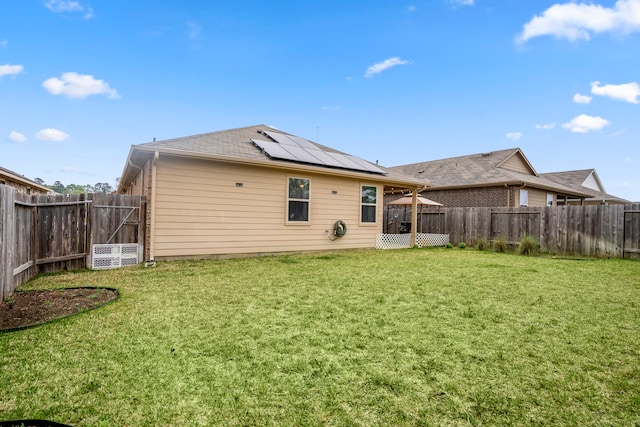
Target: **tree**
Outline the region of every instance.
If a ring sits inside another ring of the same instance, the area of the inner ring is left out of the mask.
[[[113,191],[113,187],[108,183],[96,183],[94,186],[94,192],[97,193],[109,193]]]
[[[66,188],[65,194],[78,194],[89,193],[93,192],[93,187],[90,185],[83,185],[69,184]]]
[[[66,194],[66,187],[59,181],[55,181],[53,185],[49,186],[48,187],[52,190],[58,193],[62,194]]]

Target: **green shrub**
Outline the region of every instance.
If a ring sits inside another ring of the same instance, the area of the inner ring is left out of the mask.
[[[481,251],[482,251],[486,250],[488,246],[488,242],[483,238],[479,238],[481,239],[477,239],[476,244],[477,249]]]
[[[536,252],[539,248],[539,244],[538,240],[534,237],[529,235],[526,235],[521,238],[518,248],[518,253],[522,255],[530,255]]]
[[[466,244],[464,242],[460,242],[458,246],[460,249],[464,249],[466,248]]]
[[[446,245],[446,248],[450,249],[454,247],[453,246],[449,241]]]
[[[498,238],[493,241],[493,247],[495,251],[501,253],[505,252],[508,248],[508,243],[505,239],[501,238]]]

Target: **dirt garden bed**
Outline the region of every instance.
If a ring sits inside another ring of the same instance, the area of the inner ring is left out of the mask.
[[[8,331],[17,330],[41,324],[100,307],[107,303],[117,299],[119,295],[117,290],[109,288],[67,288],[63,289],[19,291],[12,295],[0,304],[0,331]]]

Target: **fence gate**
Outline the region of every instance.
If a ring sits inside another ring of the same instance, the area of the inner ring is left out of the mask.
[[[624,231],[623,254],[623,258],[640,259],[640,210],[636,209],[624,210]]]
[[[142,198],[135,196],[108,194],[110,195],[96,194],[93,200],[91,224],[91,253],[87,262],[87,266],[96,269],[105,269],[138,264],[143,259],[144,237],[145,204]]]

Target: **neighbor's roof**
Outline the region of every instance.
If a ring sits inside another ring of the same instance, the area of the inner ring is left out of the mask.
[[[293,135],[265,125],[252,126],[146,143],[132,146],[120,182],[120,188],[127,185],[135,177],[137,170],[129,165],[141,166],[155,152],[180,156],[208,159],[236,163],[249,164],[292,170],[304,170],[312,172],[347,176],[360,177],[373,181],[383,182],[387,185],[397,185],[413,187],[422,187],[429,184],[427,179],[409,177],[397,171],[390,170],[379,165],[369,164],[382,170],[385,174],[380,174],[354,170],[283,160],[272,158],[255,144],[251,140],[265,140],[269,138],[259,132],[265,131],[287,135]],[[314,142],[306,140],[317,148],[328,152],[346,155],[342,152]]]
[[[0,166],[0,177],[4,177],[13,181],[29,187],[34,187],[46,192],[52,192],[52,190],[47,187],[40,184],[15,172]]]
[[[590,196],[586,192],[569,187],[539,176],[522,151],[518,148],[502,150],[411,164],[393,167],[389,169],[414,177],[427,176],[431,183],[431,189],[458,189],[505,185],[523,185],[573,196],[584,197]]]
[[[614,196],[607,193],[595,169],[581,169],[583,170],[564,171],[560,172],[544,173],[540,174],[540,176],[560,184],[588,193],[591,196],[585,200],[592,201],[608,202],[626,204],[631,203],[631,201]],[[595,184],[595,189],[593,184]]]

